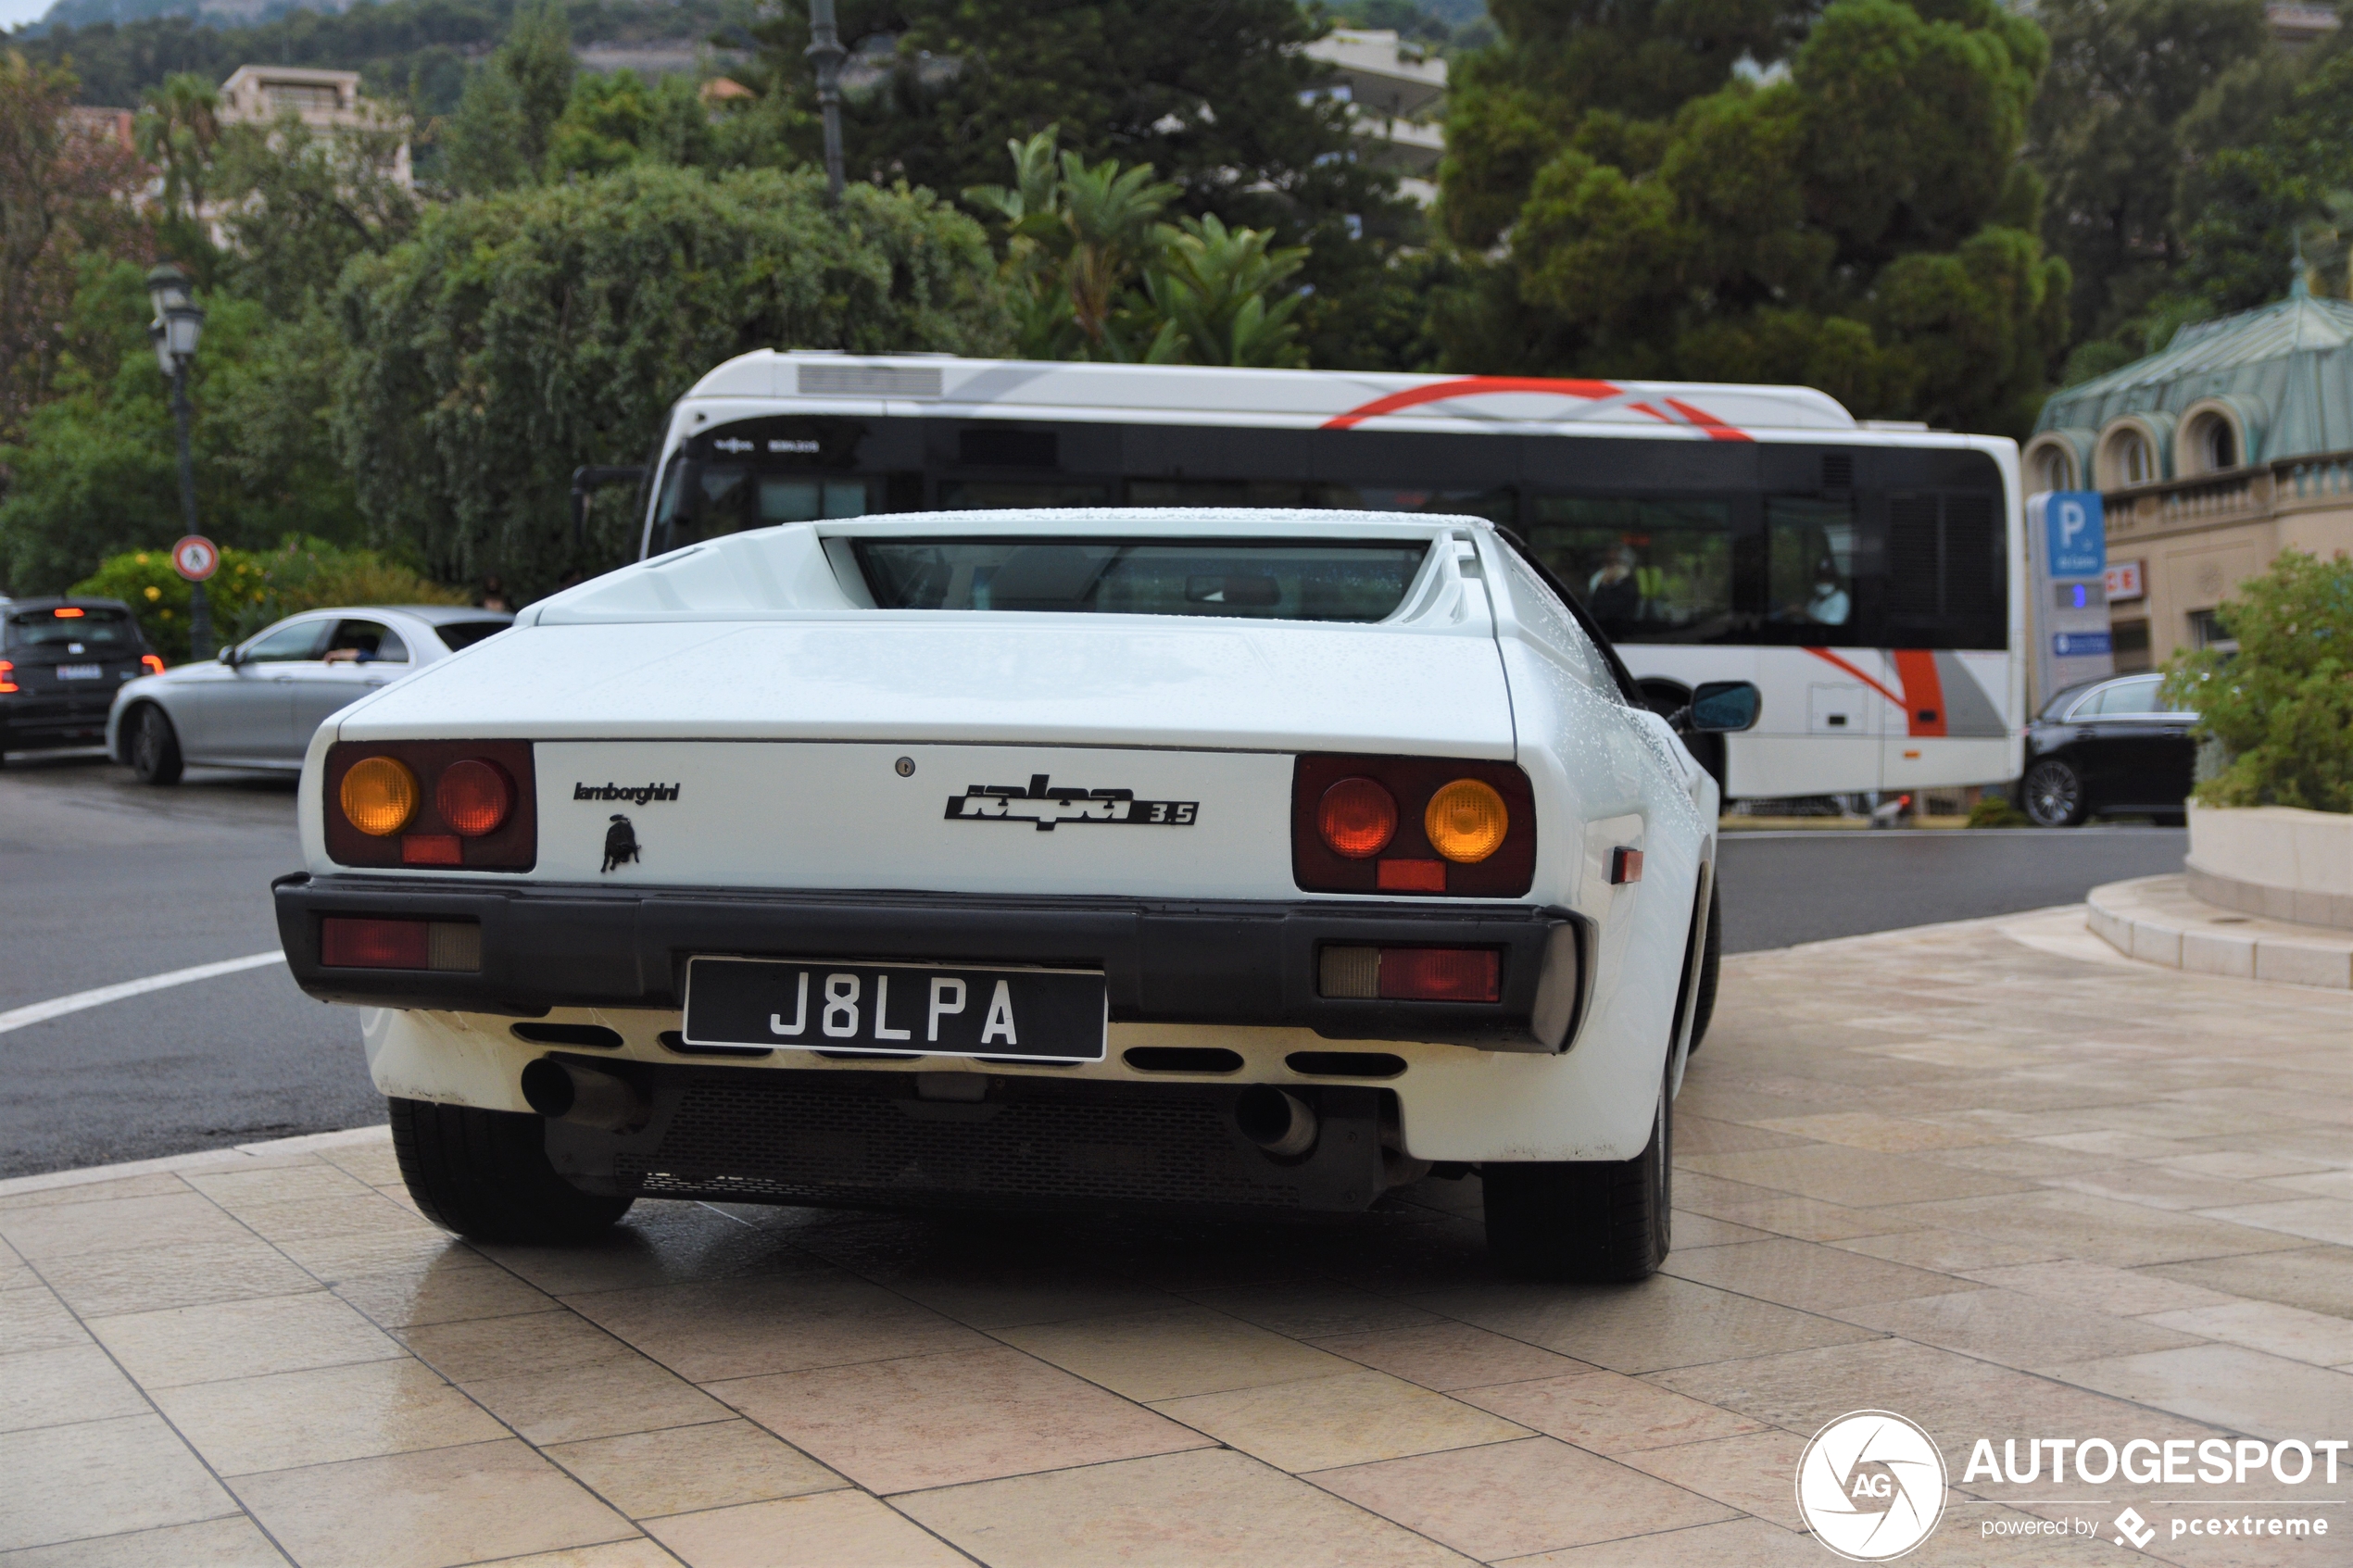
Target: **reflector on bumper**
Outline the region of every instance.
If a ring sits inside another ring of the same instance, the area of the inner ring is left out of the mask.
[[[1319,964],[1319,993],[1332,998],[1493,1003],[1500,1000],[1501,954],[1493,948],[1384,947],[1327,946],[1322,949]]]
[[[481,927],[472,922],[432,922],[409,919],[323,917],[321,923],[321,962],[327,967],[396,969],[477,972],[481,967]]]

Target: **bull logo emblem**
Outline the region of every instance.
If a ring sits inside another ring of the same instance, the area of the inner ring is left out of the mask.
[[[610,817],[610,825],[606,835],[602,871],[609,873],[623,863],[639,861],[640,847],[635,836],[632,823],[627,816],[616,813]]]

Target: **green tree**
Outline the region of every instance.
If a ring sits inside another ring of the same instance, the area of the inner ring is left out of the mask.
[[[344,264],[354,255],[380,253],[413,232],[420,212],[419,200],[394,175],[394,158],[404,132],[396,127],[315,132],[290,112],[269,126],[232,125],[220,144],[213,174],[231,256],[222,270],[226,282],[237,292],[259,299],[281,316],[296,316],[331,290]]]
[[[1155,181],[1149,164],[1123,169],[1114,158],[1093,166],[1056,146],[1057,128],[1006,144],[1014,168],[1014,185],[969,187],[964,198],[1001,220],[1006,249],[1002,274],[1020,314],[1017,351],[1027,358],[1257,365],[1302,363],[1292,345],[1300,295],[1286,283],[1308,257],[1303,247],[1275,247],[1269,232],[1228,228],[1214,215],[1165,223],[1161,215],[1180,191],[1174,182]]]
[[[534,181],[547,171],[556,130],[573,98],[576,72],[569,20],[559,0],[520,0],[501,44],[487,62],[469,77],[453,118],[440,130],[437,139],[444,177],[453,190],[462,194],[484,194]]]
[[[349,353],[336,406],[340,445],[376,540],[412,546],[430,575],[449,583],[497,572],[527,596],[550,589],[569,569],[597,569],[628,558],[635,534],[627,519],[601,521],[587,561],[573,558],[567,508],[569,473],[579,463],[640,460],[675,397],[723,358],[759,347],[832,347],[864,353],[916,348],[987,355],[1006,349],[1011,330],[981,227],[923,192],[853,186],[837,212],[825,209],[822,175],[754,169],[717,175],[639,161],[600,177],[458,201],[429,214],[415,239],[380,257],[356,257],[345,270],[339,307]]]
[[[1787,76],[1759,86],[1731,73],[1734,58],[1779,50],[1795,23],[1785,11],[1735,12],[1722,32],[1693,33],[1662,7],[1646,27],[1561,27],[1554,13],[1499,7],[1514,79],[1499,89],[1500,63],[1468,72],[1452,116],[1441,200],[1457,238],[1502,251],[1476,280],[1470,328],[1453,338],[1455,366],[1711,380],[1805,382],[1832,393],[1859,413],[2022,433],[2064,339],[2065,264],[2044,256],[2035,234],[2041,187],[2016,158],[2044,54],[2040,31],[1989,0],[1833,0],[1789,56]],[[1459,149],[1450,140],[1467,120],[1486,128]],[[1568,107],[1551,106],[1533,84],[1556,83]]]
[[[2202,201],[2183,188],[2206,157],[2243,141],[2285,95],[2289,69],[2271,39],[2261,0],[2045,0],[2034,11],[2051,37],[2051,63],[2033,107],[2028,156],[2050,192],[2043,230],[2047,245],[2069,262],[2072,280],[2070,316],[2074,337],[2095,346],[2070,370],[2070,379],[2112,368],[2155,348],[2141,317],[2177,282],[2188,227],[2199,216]]]
[[[2290,257],[2304,256],[2315,291],[2345,298],[2353,291],[2353,49],[2340,44],[2295,87],[2282,110],[2242,144],[2218,152],[2185,181],[2185,207],[2196,215],[2188,226],[2178,285],[2206,310],[2220,313],[2246,309],[2277,298]]]
[[[205,206],[213,155],[221,132],[219,94],[211,82],[191,72],[174,73],[145,94],[134,129],[139,154],[164,172],[157,220],[168,244],[186,255],[200,256],[210,248],[200,217]]]
[[[220,567],[207,587],[214,634],[222,646],[241,641],[279,620],[306,609],[364,604],[462,604],[466,595],[425,579],[409,567],[368,550],[339,547],[320,539],[290,536],[267,551],[223,548]],[[166,547],[159,546],[108,557],[90,576],[69,587],[72,594],[118,598],[131,606],[150,646],[170,664],[190,658],[191,589],[171,566]]]
[[[2244,581],[2219,611],[2236,646],[2234,653],[2211,647],[2177,654],[2169,667],[2168,694],[2199,713],[2198,734],[2220,742],[2230,760],[2221,774],[2196,786],[2199,802],[2218,806],[2284,806],[2335,812],[2353,812],[2353,560],[2341,553],[2327,562],[2293,549],[2281,552],[2266,575]]]
[[[1330,72],[1300,52],[1324,27],[1294,0],[842,0],[839,31],[854,51],[845,73],[845,145],[850,177],[954,192],[1002,179],[1002,147],[1059,124],[1063,146],[1089,166],[1150,167],[1178,188],[1170,210],[1274,232],[1278,245],[1312,246],[1302,280],[1326,290],[1352,265],[1352,232],[1359,226],[1375,237],[1414,225],[1411,208],[1394,196],[1394,180],[1353,157],[1346,107],[1325,94]],[[761,53],[744,78],[778,103],[768,112],[793,157],[816,162],[821,151],[808,63],[806,6],[783,5],[754,29]]]
[[[547,169],[551,175],[602,173],[641,158],[681,165],[701,165],[712,162],[718,140],[692,80],[673,74],[648,82],[627,69],[608,75],[584,75],[575,83],[569,106],[551,131]]]
[[[51,395],[56,375],[71,350],[71,305],[82,264],[87,257],[131,254],[145,235],[127,199],[145,171],[115,140],[76,128],[68,115],[76,82],[69,69],[37,66],[14,49],[0,53],[0,445],[17,438],[30,411]]]
[[[0,508],[0,577],[14,593],[55,592],[87,574],[103,557],[149,545],[179,523],[176,444],[167,389],[145,334],[149,310],[142,266],[85,260],[68,331],[82,348],[59,369],[57,396],[32,412],[20,443],[0,449],[13,483]],[[282,320],[262,301],[215,290],[203,299],[208,314],[204,345],[190,371],[199,523],[222,545],[259,546],[291,533],[349,540],[357,523],[350,485],[332,446],[326,415],[339,354],[318,314]]]

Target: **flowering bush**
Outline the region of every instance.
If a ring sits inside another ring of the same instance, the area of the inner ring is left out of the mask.
[[[224,548],[220,569],[207,584],[214,639],[220,646],[242,641],[278,620],[305,609],[347,605],[458,604],[466,602],[465,595],[434,583],[372,551],[342,549],[312,538],[289,537],[279,548],[259,552]],[[149,645],[170,663],[186,662],[191,653],[191,585],[177,574],[164,547],[116,555],[70,590],[74,595],[117,598],[132,607]]]
[[[2196,797],[2202,804],[2217,806],[2281,806],[2353,813],[2353,561],[2341,554],[2329,561],[2287,549],[2264,576],[2247,580],[2218,613],[2237,646],[2234,654],[2212,647],[2177,655],[2169,666],[2167,694],[2199,713],[2198,738],[2218,742],[2229,760],[2217,775],[2196,784]]]

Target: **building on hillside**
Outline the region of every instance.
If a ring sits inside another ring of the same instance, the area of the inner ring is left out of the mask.
[[[1448,80],[1446,61],[1428,56],[1390,30],[1361,30],[1340,28],[1304,46],[1307,56],[1336,69],[1337,80],[1323,93],[1349,105],[1353,130],[1359,140],[1359,154],[1366,162],[1400,171],[1402,193],[1426,206],[1436,197],[1435,174],[1445,146],[1442,129],[1428,118],[1443,100]]]
[[[2097,489],[2105,502],[2111,625],[2117,666],[2126,670],[2160,665],[2175,649],[2226,640],[2214,610],[2241,580],[2264,571],[2279,550],[2291,547],[2323,557],[2353,552],[2353,303],[2312,296],[2299,259],[2286,300],[2180,330],[2163,351],[2050,397],[2022,454],[2027,491]]]
[[[66,126],[74,133],[114,144],[125,152],[136,152],[135,111],[127,108],[94,106],[73,106],[67,108]]]
[[[220,123],[271,123],[291,110],[313,132],[402,131],[388,173],[402,187],[414,186],[404,117],[361,94],[359,72],[248,64],[239,68],[220,86]]]
[[[2325,39],[2343,24],[2335,7],[2323,4],[2300,4],[2291,0],[2272,0],[2263,7],[2272,36],[2282,47],[2294,55]]]

